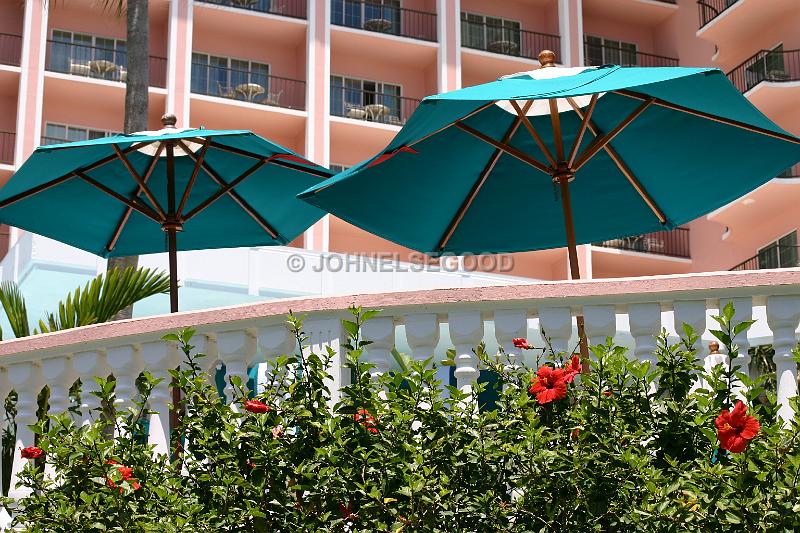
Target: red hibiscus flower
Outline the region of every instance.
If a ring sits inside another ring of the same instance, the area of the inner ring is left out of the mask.
[[[378,432],[376,419],[374,418],[368,410],[362,408],[358,410],[356,414],[353,415],[356,422],[360,424],[367,429],[370,433],[377,434]]]
[[[532,349],[532,347],[530,346],[525,338],[514,338],[512,341],[513,345],[517,348],[522,349]]]
[[[43,450],[34,446],[30,446],[32,447],[27,447],[21,450],[21,457],[24,459],[37,459],[43,455]]]
[[[724,409],[716,419],[715,424],[717,428],[717,435],[722,448],[733,453],[740,453],[745,450],[748,444],[760,432],[760,425],[756,418],[746,415],[746,406],[742,401],[738,401],[732,411]]]
[[[121,476],[121,480],[129,482],[134,491],[139,490],[141,486],[136,478],[133,477],[133,469],[120,464],[114,460],[108,460],[105,464],[115,465]],[[112,488],[117,488],[121,494],[125,491],[122,486],[120,486],[109,477],[107,477],[107,485]]]
[[[568,364],[564,366],[565,376],[564,378],[567,383],[572,383],[575,377],[582,372],[582,366],[578,355],[573,355]]]
[[[535,395],[538,402],[541,405],[565,398],[567,390],[566,373],[563,368],[554,368],[545,365],[539,368],[536,376],[532,379],[532,383],[529,389],[529,393]]]
[[[262,414],[268,412],[270,409],[268,405],[260,401],[256,400],[247,400],[244,405],[245,409],[250,412]]]

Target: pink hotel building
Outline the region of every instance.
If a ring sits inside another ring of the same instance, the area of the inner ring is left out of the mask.
[[[424,96],[493,80],[504,74],[537,68],[540,49],[554,49],[562,66],[611,63],[646,66],[716,66],[723,70],[750,101],[786,130],[800,135],[800,2],[796,0],[298,0],[155,0],[151,1],[150,127],[157,130],[162,113],[175,113],[179,126],[250,129],[329,167],[347,167],[378,152],[389,142]],[[38,144],[102,136],[122,130],[125,71],[125,20],[88,0],[50,1],[46,10],[40,0],[0,0],[0,183],[4,183]],[[750,194],[677,230],[581,246],[582,273],[594,278],[798,266],[797,228],[800,223],[800,166],[795,166]],[[409,251],[327,216],[293,244],[310,250],[350,253],[395,252],[406,258]],[[568,275],[565,249],[515,254],[512,275],[548,280],[565,279]],[[0,252],[4,254],[19,232],[5,228]],[[697,149],[725,150],[711,139],[697,139]],[[719,187],[725,189],[725,175],[719,175]]]

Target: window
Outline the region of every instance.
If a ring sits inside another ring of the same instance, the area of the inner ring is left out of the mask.
[[[797,231],[795,230],[788,234],[762,248],[758,252],[758,265],[760,269],[793,267],[800,266],[800,262],[798,262],[798,252]]]
[[[521,23],[518,21],[465,12],[461,12],[461,32],[462,46],[512,55],[518,55],[521,44],[520,39]]]
[[[118,70],[127,67],[127,48],[125,40],[101,37],[91,35],[60,30],[53,30],[50,64],[50,68],[55,71],[71,73],[81,73],[80,67],[89,65],[90,61],[106,60],[114,64]]]
[[[401,6],[400,0],[369,0],[365,1],[359,0],[333,0],[331,7],[331,20],[333,24],[386,32],[400,35],[402,19],[400,10]]]
[[[638,64],[637,57],[637,45],[632,43],[608,39],[596,36],[587,35],[585,38],[585,63],[589,66],[597,66],[605,64],[612,64],[624,66],[635,66]]]
[[[789,77],[786,72],[784,57],[784,49],[783,44],[779,44],[750,65],[746,69],[746,81],[748,90],[764,80],[777,81],[786,81]]]
[[[41,145],[56,144],[67,142],[83,141],[116,135],[119,133],[110,131],[77,126],[73,126],[54,123],[46,123],[45,128],[45,133],[41,141]]]
[[[248,84],[254,84],[260,86],[264,92],[259,94],[269,95],[269,64],[200,53],[192,53],[191,91],[197,93],[252,101],[253,97],[241,88]]]
[[[386,107],[385,117],[394,117],[401,118],[401,99],[402,93],[400,85],[336,76],[331,76],[331,114],[339,116],[354,118],[369,118],[365,115],[361,117],[364,107],[375,104],[381,104]]]
[[[351,167],[348,166],[339,164],[330,164],[329,167],[330,170],[336,173],[339,173],[344,171]]]

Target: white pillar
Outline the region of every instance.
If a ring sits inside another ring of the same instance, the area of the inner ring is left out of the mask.
[[[450,338],[454,345],[456,353],[455,361],[456,365],[455,372],[457,387],[466,394],[472,394],[472,385],[479,377],[478,359],[472,350],[483,340],[484,326],[480,311],[473,310],[451,311],[448,316]]]
[[[616,313],[615,306],[611,305],[586,305],[583,309],[585,324],[584,328],[587,339],[590,345],[598,345],[605,344],[607,337],[614,337],[616,333]]]
[[[288,355],[292,355],[296,353],[296,339],[286,324],[278,324],[260,328],[258,334],[258,344],[263,356],[267,362],[259,365],[257,388],[258,393],[263,392],[264,384],[270,377],[266,374],[272,371],[268,362],[269,361],[278,357]]]
[[[440,340],[440,330],[438,318],[435,313],[414,313],[404,316],[406,340],[412,352],[411,355],[414,360],[420,362],[424,361],[432,357],[435,364],[439,362],[435,358],[435,352]],[[440,365],[437,368],[437,379],[441,381],[443,386],[447,384],[449,379],[449,367]]]
[[[703,366],[706,359],[706,351],[702,343],[702,337],[705,332],[707,326],[706,303],[702,300],[694,300],[690,301],[674,301],[673,308],[674,327],[678,336],[682,338],[685,336],[683,326],[685,324],[691,327],[693,331],[698,337],[698,342],[695,343],[696,355],[696,364]],[[692,390],[699,388],[707,388],[708,385],[705,380],[699,379],[692,386]]]
[[[250,363],[255,357],[256,347],[255,335],[248,329],[220,332],[217,336],[217,346],[220,358],[226,367],[226,381],[225,392],[226,398],[229,403],[233,401],[235,392],[230,380],[233,376],[241,379],[245,395],[247,395],[248,367]]]
[[[104,351],[95,350],[75,353],[72,358],[72,364],[74,369],[81,381],[80,402],[80,421],[82,425],[90,424],[95,416],[96,410],[100,408],[100,399],[94,393],[99,392],[100,389],[94,378],[99,377],[105,379],[109,376],[110,371],[106,363],[106,355]]]
[[[59,356],[43,359],[41,363],[42,373],[43,378],[49,389],[49,406],[48,415],[59,415],[64,413],[69,407],[69,390],[75,381],[76,377],[74,373],[70,356],[66,355]],[[45,467],[45,476],[53,479],[55,476],[54,468],[48,457]],[[51,419],[50,424],[54,424]]]
[[[346,335],[343,331],[341,317],[336,316],[307,319],[304,323],[302,328],[307,338],[304,348],[305,353],[312,351],[321,356],[326,352],[327,348],[331,348],[335,354],[328,370],[329,375],[330,405],[331,409],[341,399],[340,391],[341,387],[350,383],[350,373],[343,368],[345,354],[341,353],[340,346],[342,338]]]
[[[139,347],[131,345],[108,347],[106,361],[115,379],[115,396],[114,407],[117,413],[122,413],[134,405],[133,401],[138,395],[136,381],[145,367],[141,357]]]
[[[551,308],[545,307],[539,309],[539,324],[542,336],[545,341],[549,340],[555,353],[554,356],[558,356],[559,353],[565,352],[567,357],[571,356],[571,351],[573,347],[571,344],[572,330],[572,316],[570,308],[566,307],[560,308]],[[544,356],[549,357],[552,355],[546,352]]]
[[[649,372],[655,370],[657,359],[655,352],[656,348],[655,337],[660,331],[662,326],[661,319],[661,311],[659,303],[637,303],[639,304],[629,304],[628,309],[630,331],[635,341],[635,347],[634,354],[638,361],[650,363]]]
[[[770,296],[767,301],[767,322],[773,333],[773,345],[775,352],[773,359],[776,366],[776,371],[778,414],[786,426],[790,425],[794,414],[789,403],[790,399],[797,395],[797,366],[792,357],[791,351],[797,344],[796,330],[800,319],[800,296]]]
[[[748,338],[748,331],[746,330],[741,332],[732,339],[734,344],[738,346],[738,355],[734,358],[729,354],[730,361],[733,367],[738,367],[738,371],[750,377],[750,373],[749,369],[751,358],[748,352],[750,345]],[[727,303],[731,302],[735,310],[735,314],[732,321],[733,325],[743,321],[752,320],[752,297],[743,298],[720,299],[720,314]],[[744,399],[742,392],[743,385],[737,378],[732,385],[734,394],[741,399]]]
[[[149,416],[149,426],[148,445],[154,445],[153,452],[154,456],[170,454],[169,438],[170,434],[170,411],[169,406],[172,399],[171,377],[168,371],[177,367],[181,361],[175,343],[162,341],[154,341],[141,344],[140,348],[141,360],[154,378],[163,378],[152,390],[148,402],[148,406],[154,413]]]
[[[392,317],[382,316],[377,316],[365,322],[362,327],[363,339],[372,343],[366,346],[366,353],[369,363],[374,365],[370,372],[372,377],[376,378],[388,372],[391,365],[391,351],[394,347],[395,342],[395,326]]]
[[[30,489],[15,487],[19,481],[19,475],[28,460],[21,458],[20,451],[24,448],[34,445],[34,435],[29,426],[37,423],[38,395],[44,385],[39,364],[31,362],[21,362],[8,365],[8,376],[10,385],[17,393],[16,415],[15,420],[17,426],[10,483],[8,497],[18,499],[30,495]]]
[[[513,338],[527,338],[527,311],[524,309],[511,309],[509,310],[496,310],[493,315],[494,322],[495,336],[499,346],[501,346],[506,354],[508,359],[506,367],[506,371],[515,371],[523,360],[523,354],[521,349],[513,345]]]

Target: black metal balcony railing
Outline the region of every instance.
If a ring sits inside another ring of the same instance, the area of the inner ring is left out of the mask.
[[[777,178],[782,179],[793,179],[800,178],[800,162],[787,169],[778,175]]]
[[[331,86],[331,115],[361,120],[371,121],[400,126],[404,124],[419,104],[420,100],[411,98],[337,86]]]
[[[40,139],[40,145],[43,146],[73,142],[75,141],[68,139],[54,137],[42,136]]]
[[[331,7],[331,24],[400,36],[429,41],[437,41],[437,33],[436,14],[360,0],[333,0]]]
[[[303,19],[307,18],[307,0],[200,0],[203,2],[216,4],[265,13],[280,15],[290,17]]]
[[[800,267],[800,246],[792,245],[773,245],[760,251],[760,253],[742,262],[730,269],[731,271],[748,270]]]
[[[127,81],[127,55],[125,51],[121,50],[54,41],[48,41],[48,45],[46,61],[46,69],[50,71],[111,81],[123,82]],[[150,86],[166,88],[166,58],[150,56],[149,61],[149,74]]]
[[[800,49],[797,50],[762,50],[757,53],[732,70],[727,75],[732,83],[743,93],[748,91],[763,81],[772,82],[800,81]]]
[[[9,164],[14,164],[15,143],[16,137],[14,132],[10,132],[0,131],[0,163]]]
[[[19,35],[0,33],[0,64],[3,64],[15,66],[20,66],[21,58],[21,53],[22,37]]]
[[[584,45],[585,66],[599,66],[603,64],[617,64],[621,66],[629,66],[652,67],[675,66],[679,66],[679,60],[675,58],[631,50],[627,50],[621,47],[616,47],[585,42]]]
[[[636,236],[609,240],[593,244],[598,246],[652,254],[683,258],[691,258],[690,249],[689,229],[680,227],[670,231],[659,231]]]
[[[700,20],[700,28],[702,28],[729,8],[738,2],[738,0],[698,0],[698,5]]]
[[[558,59],[560,48],[560,36],[556,35],[535,32],[503,26],[475,22],[461,19],[461,43],[463,47],[487,51],[507,55],[524,57],[532,59],[536,59],[542,50],[550,50],[556,53]]]
[[[210,66],[204,64],[192,63],[191,93],[201,94],[260,104],[300,110],[305,109],[305,81],[267,75],[265,72],[252,71]]]

